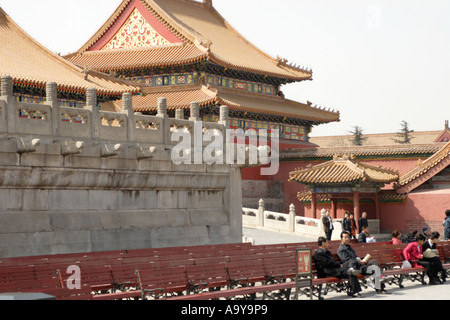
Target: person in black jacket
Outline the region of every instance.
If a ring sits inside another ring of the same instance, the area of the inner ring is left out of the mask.
[[[440,236],[439,232],[432,232],[429,237],[424,243],[422,247],[423,249],[423,258],[422,260],[429,263],[431,267],[427,271],[427,275],[429,276],[430,280],[429,284],[432,285],[441,283],[446,281],[446,271],[443,267],[439,255],[439,253],[436,248],[436,244],[439,240]],[[441,278],[437,277],[439,272],[441,272]]]
[[[365,212],[363,212],[361,217],[358,222],[358,228],[359,234],[363,232],[364,227],[368,227],[367,213]]]
[[[360,293],[361,289],[357,276],[360,272],[359,270],[355,270],[351,268],[346,268],[344,267],[334,259],[331,253],[328,249],[329,247],[329,243],[325,237],[318,237],[318,245],[319,247],[316,251],[314,255],[314,260],[317,272],[319,278],[333,277],[344,278],[349,278],[349,288],[348,295],[354,297],[360,296],[359,291]]]
[[[381,274],[381,270],[377,261],[372,259],[368,262],[360,258],[354,250],[350,245],[350,235],[346,232],[341,232],[341,243],[338,249],[337,254],[342,263],[344,267],[351,268],[357,270],[361,270],[363,275],[372,275],[374,282],[375,289],[377,293],[388,293],[384,288],[384,284],[381,284],[380,280]]]

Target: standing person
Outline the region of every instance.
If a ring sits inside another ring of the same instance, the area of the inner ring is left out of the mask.
[[[363,212],[361,217],[358,222],[358,229],[359,233],[362,233],[364,227],[368,227],[367,213],[365,212]]]
[[[446,241],[450,241],[450,210],[446,210],[445,214],[446,216],[446,217],[443,223],[444,231],[444,240]]]
[[[343,231],[350,233],[350,227],[349,216],[349,212],[346,211],[344,214],[344,217],[342,221],[342,225]]]
[[[351,268],[357,270],[361,270],[363,275],[368,275],[372,273],[375,285],[375,289],[378,294],[387,292],[384,288],[384,284],[381,284],[380,278],[381,276],[381,271],[378,262],[375,260],[371,260],[368,262],[365,260],[361,259],[350,245],[350,237],[348,233],[342,231],[341,236],[341,243],[338,249],[337,254],[342,263],[344,267]]]
[[[349,221],[350,231],[349,233],[352,239],[356,239],[356,232],[357,228],[356,221],[355,221],[353,213],[350,213],[349,217]]]
[[[354,297],[360,296],[361,288],[357,276],[360,272],[351,268],[346,268],[336,261],[334,259],[331,253],[328,249],[329,247],[329,243],[325,237],[318,237],[318,245],[319,247],[316,251],[314,255],[314,260],[317,271],[318,278],[335,277],[344,278],[349,277],[349,288],[348,295]]]
[[[327,240],[330,241],[332,236],[332,233],[334,229],[333,223],[332,219],[330,215],[330,211],[328,210],[326,210],[326,214],[322,217],[322,222],[324,226],[324,230],[326,235]]]
[[[436,248],[436,243],[439,241],[440,235],[438,232],[432,232],[429,237],[427,241],[423,244],[423,261],[430,263],[430,273],[429,271],[430,284],[436,284],[441,283],[446,281],[446,271],[443,267],[439,255],[439,253]],[[439,272],[441,273],[441,278],[437,277]]]

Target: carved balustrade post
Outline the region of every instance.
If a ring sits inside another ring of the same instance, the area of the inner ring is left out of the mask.
[[[292,203],[289,207],[288,225],[288,231],[293,232],[295,231],[295,216],[296,218],[295,209],[295,205],[293,204]]]
[[[162,119],[162,124],[161,128],[163,135],[163,144],[167,146],[170,142],[170,133],[171,135],[170,129],[170,125],[168,116],[167,111],[167,99],[163,97],[162,97],[158,99],[157,106],[157,117],[163,118]]]
[[[13,78],[10,76],[1,76],[0,97],[1,100],[5,101],[6,105],[6,111],[7,133],[16,133],[16,121],[17,115],[15,110],[16,106],[15,100],[13,96]]]
[[[265,209],[264,200],[262,199],[259,200],[259,205],[257,215],[257,226],[262,227],[264,227],[265,213]]]
[[[92,139],[99,139],[100,135],[100,126],[101,126],[98,107],[97,100],[97,90],[94,88],[88,88],[86,94],[86,109],[90,111],[91,111],[91,135]]]
[[[136,124],[134,117],[134,113],[132,105],[132,94],[130,93],[124,93],[122,97],[122,113],[126,115],[127,117],[127,131],[128,141],[130,142],[134,142],[135,140]]]
[[[46,104],[51,106],[50,107],[52,108],[51,117],[52,133],[55,137],[60,135],[60,129],[59,131],[61,120],[60,107],[59,102],[57,96],[57,83],[53,82],[48,82],[46,86]]]

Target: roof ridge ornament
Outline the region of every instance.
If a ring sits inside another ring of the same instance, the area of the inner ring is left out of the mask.
[[[333,155],[333,161],[347,161],[356,162],[356,156],[354,154],[342,153],[337,153]]]
[[[82,71],[82,72],[84,75],[84,79],[87,80],[88,76],[91,71],[91,69],[86,66],[85,66]]]
[[[194,40],[194,44],[202,50],[209,54],[211,52],[211,48],[212,42],[209,40],[208,39],[203,41],[197,38]]]
[[[203,0],[203,3],[206,7],[211,8],[213,7],[212,0]]]

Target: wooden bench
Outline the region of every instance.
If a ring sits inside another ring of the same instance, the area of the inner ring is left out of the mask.
[[[170,295],[180,295],[189,290],[188,279],[186,273],[186,268],[183,266],[177,266],[179,267],[162,268],[136,269],[135,272],[141,293],[141,298],[144,299],[150,298],[159,299],[162,297],[166,297]]]
[[[259,285],[243,287],[231,289],[227,289],[218,291],[210,292],[206,292],[190,295],[180,296],[168,298],[167,300],[210,300],[223,298],[227,298],[239,296],[250,297],[255,297],[259,293],[267,294],[268,292],[286,290],[291,290],[296,286],[295,282],[287,282],[285,283],[274,284],[264,285]]]
[[[444,242],[440,242],[436,245],[439,246],[442,248],[444,260],[444,263],[450,263],[450,241],[446,241]]]
[[[223,259],[226,261],[218,261],[215,257],[214,260],[205,259],[200,258],[198,262],[196,259],[196,264],[191,266],[187,266],[186,270],[188,285],[188,295],[192,294],[196,294],[200,293],[204,291],[217,291],[228,286],[229,284],[229,279],[227,270],[226,265],[227,259]],[[207,261],[211,261],[208,264]]]
[[[295,248],[317,248],[317,242],[253,246],[248,244],[215,245],[205,246],[134,250],[32,257],[0,259],[0,289],[0,293],[19,288],[34,290],[36,287],[60,292],[60,298],[75,299],[85,298],[98,300],[172,297],[174,299],[212,299],[236,297],[254,298],[257,293],[271,293],[284,290],[284,295],[263,295],[263,298],[283,298],[288,299],[291,291],[295,286]],[[405,245],[395,246],[387,243],[365,244],[351,243],[353,247],[361,257],[368,253],[378,261],[386,276],[397,278],[396,282],[401,286],[402,281],[412,274],[423,273],[423,267],[410,270],[400,268],[402,261],[400,253]],[[76,293],[66,288],[67,275],[65,271],[68,265],[80,265],[83,286],[82,290]],[[323,285],[327,286],[325,292],[334,286],[334,290],[345,290],[347,279],[327,278],[313,280],[314,293],[320,297]],[[449,261],[450,243],[439,243],[438,247],[440,251],[442,261]],[[340,243],[332,240],[330,251],[335,254]],[[305,293],[311,296],[312,292],[305,289]],[[60,276],[55,272],[60,269]]]
[[[34,292],[47,294],[53,296],[58,300],[92,300],[94,296],[91,291],[90,286],[81,286],[81,289],[55,288],[49,288],[36,291],[32,291]]]
[[[267,265],[265,270],[266,280],[265,284],[238,288],[232,288],[215,292],[209,292],[196,294],[188,296],[175,297],[170,299],[179,300],[212,299],[242,295],[254,296],[257,293],[264,293],[277,290],[291,290],[296,287],[292,279],[295,275],[295,266],[293,270],[292,265],[294,250],[289,249],[285,246],[278,246],[266,247],[264,248],[271,249],[276,248],[275,252],[259,248],[259,253],[263,260]],[[403,275],[407,275],[424,272],[424,268],[401,269],[400,267],[403,261],[401,254],[406,245],[399,245],[395,246],[388,242],[383,243],[371,244],[352,244],[352,246],[357,252],[359,256],[364,256],[368,253],[371,254],[372,258],[377,260],[382,270],[385,277],[401,276],[397,282],[401,287],[404,279]],[[348,278],[330,278],[316,278],[311,281],[315,289],[314,293],[306,291],[308,295],[315,294],[319,299],[323,299],[322,286],[327,285],[323,293],[325,294],[332,289],[340,292],[348,290]],[[338,259],[336,254],[339,242],[332,249],[335,259]],[[358,275],[359,281],[366,281],[369,276]],[[270,284],[266,282],[269,279],[273,279],[275,283]],[[279,251],[275,254],[276,250],[287,250],[285,251]],[[277,265],[277,256],[280,258]],[[315,267],[313,264],[313,270],[315,273]],[[300,246],[293,246],[294,249]],[[272,263],[272,270],[270,271],[271,265]]]
[[[406,245],[396,245],[394,246],[386,247],[375,256],[379,261],[383,271],[383,275],[387,277],[392,277],[389,281],[390,284],[397,284],[401,288],[403,288],[403,282],[406,278],[411,281],[419,281],[425,285],[424,279],[426,270],[423,266],[419,266],[412,268],[402,268],[402,264],[405,259],[403,257],[403,251]],[[440,259],[443,264],[444,269],[446,270],[450,269],[450,264],[445,264],[445,257],[442,245],[438,245],[437,248],[440,253]]]

